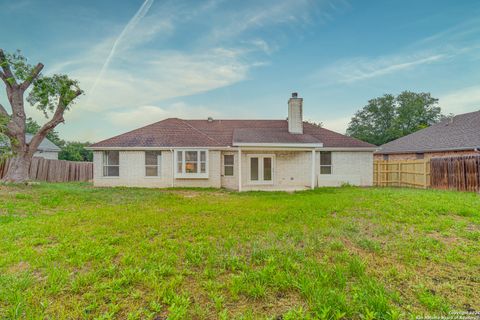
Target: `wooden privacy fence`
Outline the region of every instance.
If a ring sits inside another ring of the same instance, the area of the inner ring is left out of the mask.
[[[424,188],[428,188],[430,185],[430,161],[426,160],[403,160],[399,161],[377,160],[374,163],[374,186],[390,186]]]
[[[431,159],[431,184],[432,188],[441,189],[452,189],[462,191],[480,191],[480,156],[464,156],[460,157],[436,158]]]
[[[30,179],[43,181],[54,182],[85,181],[93,180],[93,162],[77,162],[61,160],[57,160],[45,159],[37,157],[33,157],[29,170]],[[9,158],[4,160],[0,160],[0,180],[6,173],[10,162]]]

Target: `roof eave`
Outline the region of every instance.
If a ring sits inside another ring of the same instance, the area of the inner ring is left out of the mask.
[[[478,147],[459,147],[461,148],[454,147],[448,148],[428,149],[422,149],[402,150],[400,151],[396,150],[386,151],[378,150],[374,153],[376,154],[396,154],[417,153],[431,153],[435,152],[456,151],[466,151],[473,150],[471,151],[480,150],[480,146],[476,146]]]

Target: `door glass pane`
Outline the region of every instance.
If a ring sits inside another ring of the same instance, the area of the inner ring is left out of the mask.
[[[263,175],[264,176],[263,179],[265,181],[271,181],[272,179],[272,158],[267,157],[263,159],[264,170]]]
[[[259,177],[259,163],[258,158],[251,158],[250,161],[250,175],[251,175],[250,179],[253,181],[258,181]]]

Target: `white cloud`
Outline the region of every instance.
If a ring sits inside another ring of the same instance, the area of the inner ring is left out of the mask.
[[[115,125],[127,129],[142,126],[168,118],[199,119],[206,119],[211,116],[212,117],[217,118],[221,116],[221,114],[203,106],[192,106],[182,102],[177,102],[166,107],[162,107],[150,105],[146,106],[142,106],[130,109],[119,111],[108,112],[107,117],[110,122]]]
[[[474,111],[480,110],[480,85],[476,86],[472,86],[464,88],[448,93],[444,95],[439,97],[439,104],[442,109],[443,113],[450,113],[459,114]]]
[[[439,53],[437,54],[424,54],[408,55],[382,56],[374,59],[362,58],[355,58],[336,62],[332,65],[328,67],[316,72],[313,77],[318,79],[325,84],[334,83],[351,83],[363,80],[379,77],[390,74],[410,69],[420,65],[435,63],[450,57],[447,54]]]

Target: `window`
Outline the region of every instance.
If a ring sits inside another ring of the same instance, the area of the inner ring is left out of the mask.
[[[145,174],[147,177],[151,177],[160,176],[161,174],[161,152],[159,151],[146,151],[145,154]]]
[[[234,155],[224,155],[224,176],[233,176],[234,174]]]
[[[323,151],[321,152],[320,153],[320,174],[332,174],[332,161],[331,152]]]
[[[256,184],[269,184],[273,182],[273,156],[249,155],[249,182]]]
[[[108,176],[114,177],[118,177],[119,175],[119,151],[104,151],[103,154],[103,176],[110,177]]]
[[[389,160],[389,155],[388,154],[384,154],[383,156],[383,160],[385,161]]]
[[[176,176],[182,178],[182,177],[197,178],[208,178],[208,171],[207,150],[177,150],[176,155],[176,164],[177,162]]]
[[[418,160],[423,159],[424,159],[424,153],[416,153],[416,159],[420,159]]]

